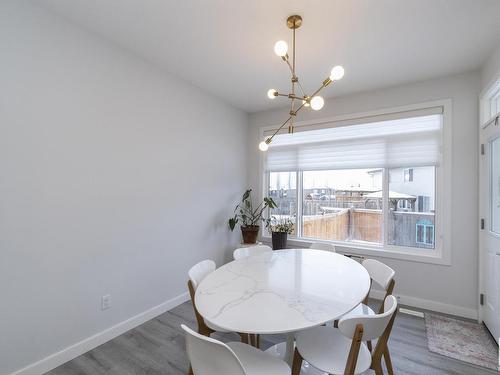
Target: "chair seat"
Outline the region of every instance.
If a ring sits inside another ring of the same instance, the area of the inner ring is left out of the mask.
[[[344,374],[346,364],[351,346],[351,340],[344,336],[338,329],[328,326],[321,326],[302,331],[296,335],[296,340],[297,348],[303,358],[311,365],[322,371],[332,374]],[[362,342],[357,361],[355,373],[362,373],[371,367],[371,354],[366,345]]]
[[[245,370],[245,375],[290,375],[291,369],[285,362],[249,345],[238,342],[231,342],[227,344],[234,352],[241,362]]]
[[[342,316],[341,319],[350,318],[357,316],[376,315],[376,313],[368,306],[362,303],[361,303],[348,313]]]

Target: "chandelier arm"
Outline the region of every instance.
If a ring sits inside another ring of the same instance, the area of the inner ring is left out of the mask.
[[[307,95],[300,82],[294,72],[294,70],[288,59],[284,60],[287,64],[292,75],[292,77],[294,77],[301,91],[303,96],[307,96]]]
[[[293,32],[293,52],[292,56],[293,62],[293,76],[295,79],[296,58],[296,46],[295,48],[296,42],[295,44],[296,36],[296,30],[294,27]]]
[[[304,100],[304,98],[299,96],[294,95],[290,93],[291,94],[285,95],[283,95],[289,97],[290,99],[303,100]]]
[[[312,98],[317,95],[320,91],[332,82],[328,77],[322,84],[311,96],[311,98]]]
[[[304,90],[299,80],[297,78],[297,83],[302,93],[302,94],[304,97],[307,96],[307,95]]]
[[[265,140],[267,144],[271,143],[272,140],[277,133],[291,120],[293,116],[292,115],[272,134],[273,135]],[[331,80],[327,79],[323,82],[323,84],[310,96],[313,97],[317,94],[325,87],[332,82]],[[306,102],[304,102],[294,111],[294,115],[295,115],[305,106]],[[292,97],[292,101],[294,100]]]
[[[295,114],[296,114],[304,107],[306,103],[305,102],[303,103],[295,110]]]
[[[292,116],[290,116],[277,130],[273,133],[271,137],[268,138],[264,141],[268,144],[271,143],[272,140],[277,133],[291,120]]]

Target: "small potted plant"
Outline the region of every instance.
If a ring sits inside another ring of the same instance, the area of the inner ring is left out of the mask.
[[[236,207],[234,211],[235,212],[234,217],[230,218],[228,222],[229,227],[232,232],[239,222],[241,230],[244,244],[252,244],[256,243],[260,225],[259,227],[260,222],[264,220],[262,217],[263,212],[268,208],[273,209],[277,207],[273,199],[269,197],[265,197],[261,203],[254,210],[251,198],[251,193],[252,189],[247,189],[243,195],[242,200]]]
[[[287,246],[287,238],[288,234],[292,234],[294,229],[294,224],[292,220],[288,217],[284,218],[281,215],[278,219],[276,216],[272,216],[271,218],[266,220],[266,226],[272,237],[272,244],[273,250],[285,249]]]

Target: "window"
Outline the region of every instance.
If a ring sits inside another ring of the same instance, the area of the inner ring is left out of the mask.
[[[498,89],[491,97],[489,101],[490,103],[490,117],[493,117],[499,114],[500,112],[500,88],[498,88]]]
[[[389,182],[388,193],[389,206],[388,209],[388,244],[399,246],[413,247],[418,248],[434,248],[434,235],[432,235],[432,241],[425,241],[425,232],[420,236],[418,231],[422,222],[428,223],[434,227],[435,217],[434,199],[435,195],[435,178],[436,170],[434,166],[423,166],[411,168],[393,168],[389,169],[389,180],[394,182]],[[412,184],[407,184],[406,177],[402,183],[397,183],[402,179],[394,177],[404,175],[411,169]]]
[[[375,171],[365,169],[349,169],[345,170],[307,171],[302,172],[302,192],[303,196],[302,207],[302,237],[307,238],[354,242],[364,242],[381,243],[382,239],[381,230],[382,213],[381,205],[366,198],[368,194],[382,190],[381,179],[374,178]]]
[[[267,184],[267,193],[277,201],[280,214],[290,216],[295,224],[295,237],[308,240],[317,239],[344,243],[348,246],[367,246],[374,249],[379,248],[412,249],[417,252],[436,249],[436,176],[441,158],[442,107],[432,109],[416,116],[364,123],[342,124],[324,124],[320,127],[303,128],[292,135],[279,134],[273,139],[265,158],[265,176]]]
[[[481,126],[493,119],[500,114],[500,79],[493,84],[481,98],[480,102],[481,106]]]
[[[413,169],[411,168],[406,168],[408,169],[404,169],[404,182],[412,182],[413,180]]]
[[[274,199],[277,206],[278,207],[272,211],[271,215],[279,219],[289,219],[295,223],[296,223],[296,202],[297,190],[296,173],[292,172],[271,172],[269,175],[269,183],[268,196]]]
[[[416,224],[416,243],[420,245],[430,246],[434,246],[434,224],[427,220],[419,220]]]
[[[500,234],[500,137],[499,137],[490,141],[490,148],[491,156],[490,154],[491,166],[491,179],[490,181],[491,185],[490,189],[491,213],[491,226],[490,230],[496,234]]]

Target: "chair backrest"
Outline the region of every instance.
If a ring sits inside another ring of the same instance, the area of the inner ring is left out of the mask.
[[[240,361],[234,352],[225,344],[217,340],[199,334],[184,325],[180,325],[186,333],[186,348],[189,360],[194,374],[197,375],[245,375],[245,371]]]
[[[366,259],[361,263],[367,270],[370,276],[370,278],[386,290],[387,290],[390,284],[394,277],[395,273],[393,269],[381,262],[373,259]]]
[[[216,265],[214,261],[210,260],[204,260],[191,267],[188,273],[189,278],[192,284],[195,290],[201,282],[208,274],[212,273],[216,269]]]
[[[397,301],[395,297],[389,294],[384,301],[384,312],[376,315],[369,315],[355,316],[339,320],[338,326],[339,330],[347,337],[352,338],[356,329],[356,326],[360,324],[363,326],[363,333],[362,340],[364,341],[377,339],[382,335],[388,326],[397,308]]]
[[[333,252],[335,252],[335,246],[332,244],[320,242],[312,242],[309,248],[311,249],[322,250]]]
[[[267,252],[272,252],[272,248],[266,245],[258,245],[254,246],[246,247],[235,249],[233,253],[233,258],[236,260],[244,258],[252,255],[256,255],[261,254]]]

